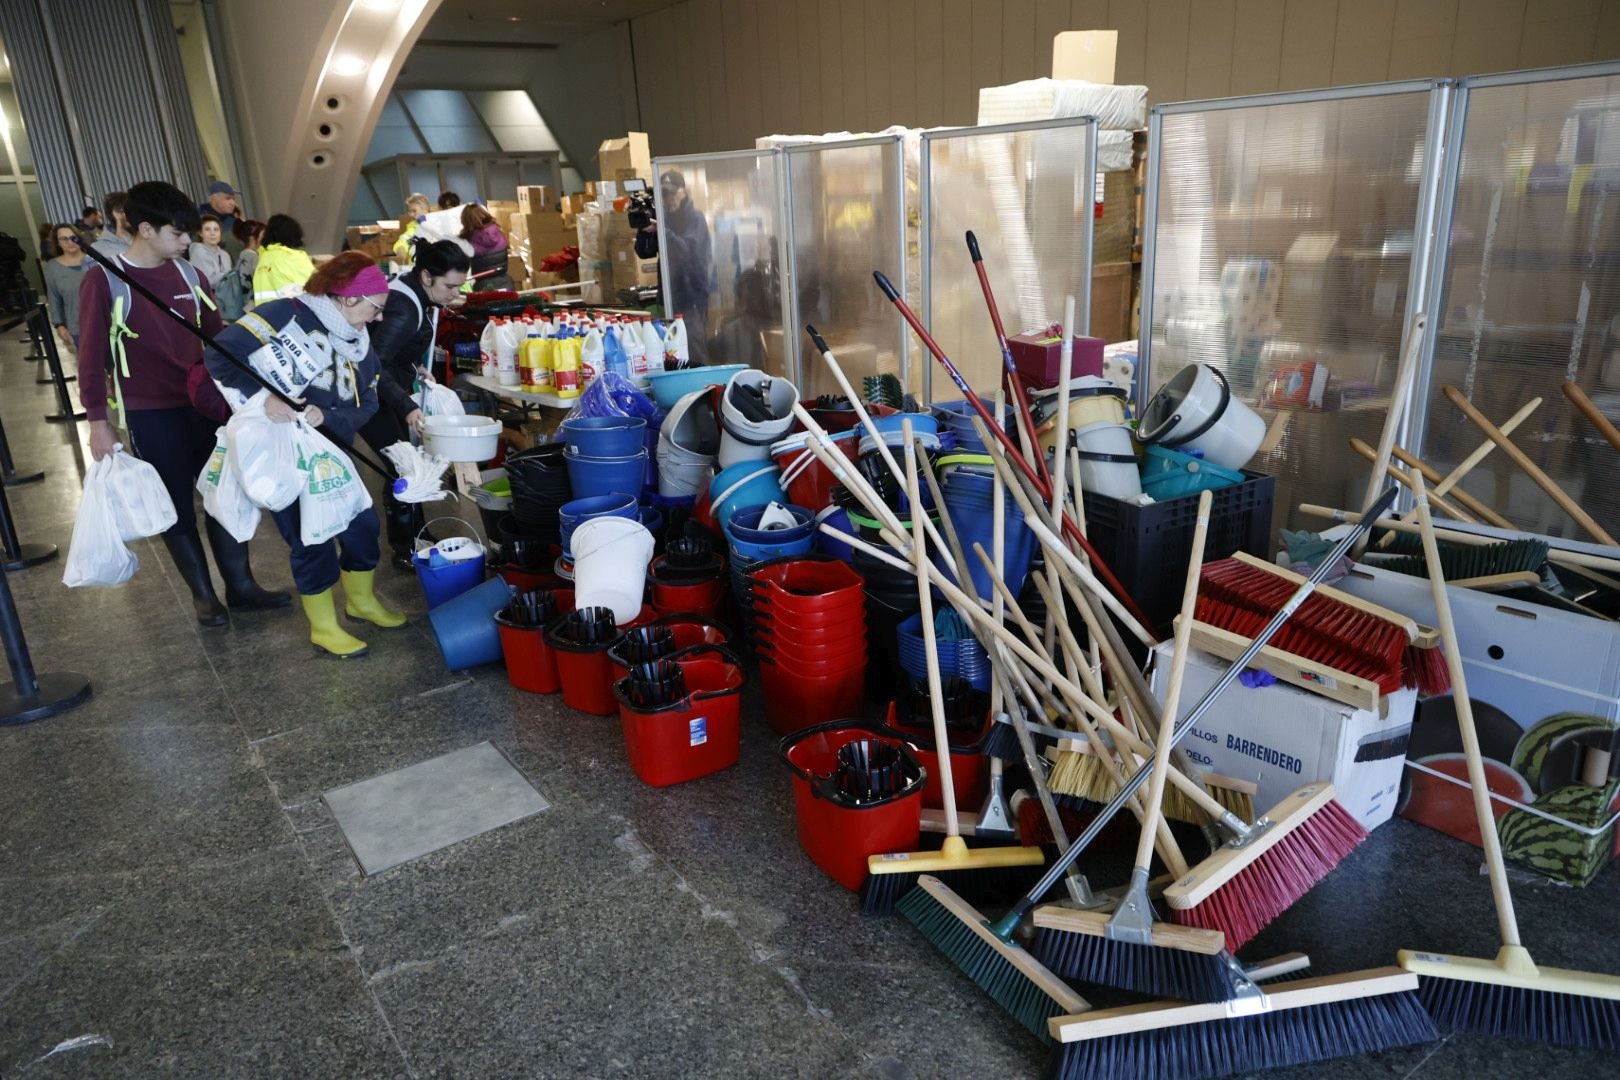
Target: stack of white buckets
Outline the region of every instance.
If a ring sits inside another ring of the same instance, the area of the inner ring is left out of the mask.
[[[795,385],[784,379],[774,378],[759,370],[746,369],[736,373],[727,384],[722,397],[721,422],[722,429],[718,463],[721,470],[737,463],[768,459],[771,445],[785,435],[793,423],[792,406],[799,400]],[[733,403],[733,393],[746,388],[758,388],[774,419],[750,420]]]
[[[703,405],[710,392],[709,387],[682,396],[667,415],[659,434],[657,455],[660,496],[683,498],[696,495],[707,488],[714,467],[714,459],[719,443],[719,436],[711,411]]]
[[[1126,390],[1106,379],[1094,376],[1083,376],[1071,380],[1068,425],[1079,451],[1079,469],[1082,490],[1122,500],[1136,500],[1142,493],[1131,429],[1126,423]],[[1051,450],[1056,440],[1055,426],[1044,433],[1041,440],[1043,450]],[[1053,389],[1051,397],[1061,392]]]

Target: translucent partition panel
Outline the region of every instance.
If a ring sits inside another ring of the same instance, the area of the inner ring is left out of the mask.
[[[1082,119],[930,132],[923,134],[923,314],[933,336],[975,390],[988,396],[1000,382],[1001,355],[965,241],[965,231],[975,232],[1007,333],[1013,335],[1061,321],[1066,296],[1075,297],[1079,327],[1089,325],[1096,139],[1095,119]],[[962,396],[919,347],[920,391],[933,401]]]
[[[1424,286],[1439,168],[1426,152],[1441,136],[1450,85],[1421,82],[1158,107],[1151,117],[1148,204],[1144,225],[1143,357],[1138,392],[1155,390],[1192,362],[1210,364],[1224,374],[1233,394],[1259,412],[1269,425],[1268,437],[1248,467],[1277,476],[1274,527],[1322,527],[1296,511],[1300,501],[1359,508],[1371,466],[1351,449],[1351,441],[1378,442],[1410,313]]]
[[[1482,442],[1484,435],[1444,395],[1444,386],[1456,386],[1487,418],[1500,425],[1534,396],[1543,402],[1512,439],[1610,534],[1620,535],[1620,458],[1561,393],[1564,381],[1575,382],[1611,419],[1620,420],[1620,64],[1469,79],[1458,92],[1462,121],[1454,157],[1449,251],[1435,280],[1441,289],[1422,458],[1446,472]],[[1593,538],[1499,451],[1470,472],[1461,486],[1515,527],[1590,542]]]
[[[652,165],[660,178],[673,169],[685,183],[678,195],[659,186],[657,195],[661,274],[667,313],[684,317],[695,363],[743,363],[783,376],[790,375],[791,354],[783,333],[785,303],[781,284],[787,276],[784,263],[783,167],[779,151],[768,150],[657,158]]]
[[[809,144],[787,148],[788,206],[794,273],[789,307],[793,355],[804,357],[797,378],[803,397],[839,391],[837,385],[803,333],[806,322],[818,327],[859,392],[861,376],[884,373],[908,378],[907,341],[900,318],[873,281],[873,272],[883,270],[903,296],[906,292],[904,166],[902,140],[896,136],[831,143]]]

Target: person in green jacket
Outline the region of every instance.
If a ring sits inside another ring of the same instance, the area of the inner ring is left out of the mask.
[[[421,193],[412,193],[407,199],[405,205],[405,214],[409,219],[392,250],[395,262],[402,265],[409,264],[414,261],[412,244],[421,218],[433,209],[430,201],[426,195]]]
[[[262,247],[253,276],[253,304],[258,305],[275,299],[295,297],[302,294],[304,285],[314,271],[313,262],[304,250],[304,239],[301,225],[288,214],[275,214],[268,219],[262,238]]]

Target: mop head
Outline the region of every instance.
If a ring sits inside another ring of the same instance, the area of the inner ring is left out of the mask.
[[[393,483],[393,495],[401,503],[418,503],[453,498],[455,493],[442,489],[442,478],[451,463],[403,440],[384,448],[383,453],[394,467],[399,477]]]
[[[1271,812],[1272,826],[1244,847],[1224,846],[1164,892],[1176,924],[1224,932],[1229,949],[1239,949],[1310,890],[1369,835],[1359,822],[1334,799],[1331,784],[1319,784],[1302,787]]]
[[[983,916],[935,878],[926,875],[900,902],[899,911],[991,998],[1041,1040],[1050,1041],[1048,1022],[1053,1017],[1084,1012],[1090,1007],[1074,990],[1055,976],[1018,945],[1002,941],[990,931]]]
[[[1154,923],[1152,944],[1141,944],[1104,937],[1111,915],[1044,905],[1035,912],[1036,937],[1030,953],[1056,975],[1071,982],[1100,984],[1145,994],[1199,1002],[1233,1001],[1248,982],[1224,948],[1220,933],[1208,933],[1200,939],[1175,926]],[[1178,933],[1190,939],[1185,945],[1177,943]]]
[[[1120,1077],[1174,1077],[1178,1080],[1196,1080],[1312,1063],[1437,1040],[1438,1032],[1400,969],[1381,969],[1352,975],[1303,980],[1269,992],[1267,1010],[1250,1015],[1228,1016],[1223,1005],[1161,1002],[1088,1013],[1066,1022],[1054,1022],[1066,1040],[1045,1075],[1063,1080],[1116,1080]],[[1089,1037],[1081,1030],[1094,1025],[1098,1035]],[[1138,1029],[1110,1035],[1128,1024]]]
[[[1420,976],[1419,996],[1435,1023],[1442,1029],[1548,1043],[1559,1046],[1611,1050],[1620,1049],[1620,977],[1536,966],[1523,947],[1504,947],[1495,961],[1400,950],[1401,967]]]

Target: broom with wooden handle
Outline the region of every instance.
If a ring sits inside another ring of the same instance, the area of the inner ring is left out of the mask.
[[[1620,450],[1620,431],[1591,400],[1580,386],[1575,383],[1567,381],[1561,385],[1564,395],[1593,426],[1614,449]]]
[[[1440,575],[1438,548],[1421,476],[1414,476],[1419,523],[1430,570],[1430,585],[1452,683],[1454,708],[1464,748],[1472,793],[1502,944],[1493,961],[1404,950],[1397,955],[1402,968],[1420,977],[1420,997],[1437,1023],[1455,1030],[1548,1042],[1568,1046],[1620,1049],[1620,976],[1538,967],[1521,940],[1476,729],[1446,584]]]

